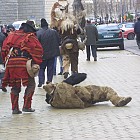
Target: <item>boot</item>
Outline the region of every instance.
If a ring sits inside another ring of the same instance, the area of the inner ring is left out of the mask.
[[[27,94],[29,95],[25,95],[24,98],[24,103],[22,111],[27,112],[34,112],[35,110],[36,109],[32,109],[31,106],[31,102],[33,94]]]
[[[133,99],[130,97],[122,97],[117,94],[117,92],[115,92],[112,88],[108,87],[103,87],[102,90],[102,92],[103,90],[107,97],[106,98],[106,99],[111,101],[113,105],[117,107],[121,107],[126,105]]]
[[[19,95],[16,95],[13,93],[10,94],[11,96],[12,109],[12,111],[13,109],[12,114],[21,114],[22,113],[19,109],[18,101],[19,97]]]
[[[12,114],[22,114],[22,111],[18,110],[19,109],[14,109],[12,112]]]
[[[126,105],[133,99],[130,97],[122,97],[118,102],[116,105],[116,107],[121,107]]]

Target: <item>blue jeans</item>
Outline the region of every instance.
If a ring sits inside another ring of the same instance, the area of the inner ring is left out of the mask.
[[[45,82],[45,70],[47,66],[47,81],[52,82],[53,76],[53,71],[54,65],[55,57],[50,59],[44,60],[43,61],[40,66],[40,69],[38,77],[39,77],[39,84],[44,84]]]
[[[1,73],[0,74],[0,89],[2,86],[2,80],[4,76],[4,72],[3,72]]]
[[[54,67],[53,74],[56,75],[56,71],[57,63],[57,58],[59,59],[60,67],[60,72],[63,73],[63,69],[62,65],[63,67],[62,56],[58,56],[58,57],[55,57]]]

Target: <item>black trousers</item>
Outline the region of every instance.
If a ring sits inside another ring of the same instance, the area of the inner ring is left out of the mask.
[[[90,60],[91,53],[93,54],[91,55],[95,58],[97,58],[97,49],[96,45],[86,45],[86,47],[87,59]]]

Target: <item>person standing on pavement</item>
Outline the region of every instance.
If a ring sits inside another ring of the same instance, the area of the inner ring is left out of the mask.
[[[11,97],[12,109],[12,114],[21,114],[23,110],[23,112],[33,112],[36,110],[31,108],[32,101],[32,97],[34,93],[35,89],[35,80],[28,72],[26,66],[27,61],[32,58],[32,63],[39,64],[37,65],[41,64],[42,60],[43,51],[42,47],[35,34],[36,30],[30,21],[25,22],[27,23],[22,23],[20,29],[9,34],[6,38],[3,43],[2,50],[2,58],[5,64],[6,68],[2,84],[4,87],[9,86],[11,87],[11,94],[10,92]],[[21,85],[26,86],[25,92],[24,95],[24,104],[21,112],[19,109],[18,101],[19,99],[19,94],[21,91]]]
[[[2,81],[4,74],[5,70],[3,62],[1,55],[1,51],[3,43],[4,39],[5,41],[6,36],[1,32],[0,33],[0,90],[1,88],[3,92],[7,92],[7,89],[4,87],[2,87]]]
[[[139,18],[138,16],[137,21],[134,26],[134,31],[136,35],[136,38],[137,44],[140,50],[140,16]]]
[[[63,21],[62,20],[62,24],[60,28],[60,32],[59,30],[61,37],[62,41],[61,48],[61,52],[63,56],[63,69],[64,79],[66,79],[67,78],[69,74],[69,69],[71,65],[71,74],[78,73],[78,65],[79,49],[77,39],[79,34],[81,33],[80,29],[75,26],[74,21],[67,19]]]
[[[43,18],[41,20],[41,28],[38,32],[37,30],[37,36],[42,46],[44,51],[43,56],[43,61],[40,66],[40,69],[38,77],[39,77],[39,82],[38,87],[42,87],[42,86],[45,82],[45,70],[47,66],[47,83],[52,82],[53,77],[53,73],[55,58],[56,57],[60,55],[59,44],[60,46],[60,39],[59,35],[56,30],[52,29],[49,28],[48,25],[47,21]]]
[[[85,60],[90,61],[90,56],[92,51],[92,56],[94,57],[94,61],[97,61],[97,52],[96,41],[98,41],[98,33],[97,29],[95,25],[92,25],[90,20],[87,20],[87,23],[85,27],[86,35],[87,38],[86,43],[86,49],[87,59]]]
[[[1,88],[3,92],[7,92],[7,89],[4,87],[2,87],[2,80],[4,76],[5,69],[2,59],[1,54],[1,50],[3,42],[8,35],[9,34],[13,32],[14,30],[15,32],[15,29],[13,25],[11,24],[9,24],[6,29],[7,29],[5,35],[1,32],[0,33],[0,88]]]

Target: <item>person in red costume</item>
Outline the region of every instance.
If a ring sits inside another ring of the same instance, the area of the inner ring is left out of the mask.
[[[12,114],[20,114],[23,112],[22,111],[27,112],[33,112],[36,110],[31,108],[31,104],[33,93],[34,95],[35,87],[35,79],[29,75],[27,71],[26,64],[27,60],[32,59],[33,63],[40,65],[42,62],[43,49],[41,45],[36,36],[36,30],[33,25],[31,21],[27,21],[27,22],[22,24],[19,30],[15,31],[8,35],[8,37],[4,40],[2,48],[2,58],[5,64],[6,68],[5,73],[2,84],[4,88],[5,87],[7,86],[11,87],[11,94],[10,92],[11,97],[12,109]],[[21,86],[26,86],[26,87],[24,95],[24,104],[22,110],[21,112],[19,109],[18,101],[19,97],[19,93],[21,92]]]

